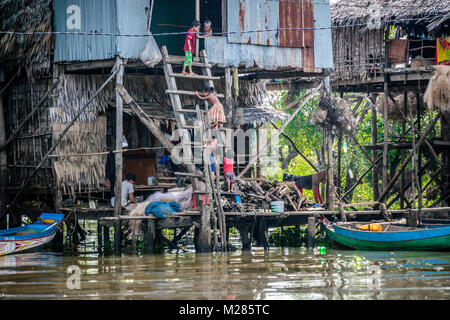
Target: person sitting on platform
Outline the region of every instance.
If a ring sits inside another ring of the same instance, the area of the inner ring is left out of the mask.
[[[235,177],[234,173],[234,169],[233,167],[234,163],[233,156],[233,151],[232,153],[231,149],[228,149],[227,148],[225,157],[223,159],[223,167],[224,175],[227,181],[228,192],[234,192]]]
[[[132,173],[128,173],[125,178],[125,179],[122,183],[121,205],[127,210],[130,210],[137,205],[134,197],[134,193],[133,184],[134,184],[136,180],[136,176]]]
[[[136,176],[132,173],[128,173],[125,177],[125,179],[122,183],[121,198],[121,207],[126,209],[128,212],[136,206],[136,202],[134,196],[134,191],[133,184],[134,184],[136,180]],[[115,198],[114,196],[111,200],[111,204],[114,208],[115,202]]]
[[[223,106],[220,102],[217,96],[213,87],[205,87],[202,97],[197,90],[195,93],[198,98],[202,100],[207,100],[212,106],[210,110],[208,111],[208,115],[211,127],[213,127],[217,130],[220,124],[226,123],[226,120]]]

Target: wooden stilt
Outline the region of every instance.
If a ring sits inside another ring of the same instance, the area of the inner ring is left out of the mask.
[[[116,166],[115,171],[116,175],[114,193],[115,193],[114,216],[117,217],[120,215],[122,207],[121,201],[122,187],[122,179],[123,171],[122,173],[123,161],[122,147],[123,139],[123,99],[116,88],[116,133],[115,138],[116,142],[115,165]],[[116,255],[120,255],[120,220],[116,220],[114,223],[114,251]],[[124,62],[121,58],[117,57],[116,62],[117,69],[118,69],[116,77],[116,86],[123,85],[124,66]]]
[[[0,229],[6,229],[6,217],[5,213],[8,199],[6,189],[8,178],[7,155],[6,150],[0,148]],[[0,145],[5,144],[6,138],[4,110],[3,109],[3,95],[0,95]],[[0,69],[0,74],[2,71]]]
[[[147,219],[147,229],[145,233],[146,243],[146,253],[148,254],[152,254],[154,253],[154,249],[156,232],[156,224],[155,220],[151,219]]]
[[[99,254],[102,254],[103,245],[102,236],[102,226],[99,220],[97,223],[97,249]]]
[[[389,93],[388,84],[388,78],[386,75],[384,83],[384,92],[385,100],[383,116],[384,116],[384,133],[383,150],[382,173],[382,183],[383,193],[387,187],[388,181],[387,171],[388,167],[388,135],[389,131],[388,126],[388,114],[389,106],[388,108],[389,103],[388,98]]]
[[[338,137],[337,156],[337,170],[336,177],[337,175],[336,182],[336,189],[338,196],[341,196],[342,195],[341,184],[341,173],[342,169],[341,168],[342,148],[342,141],[343,137],[341,132],[340,132]]]
[[[334,196],[335,192],[334,188],[333,165],[333,160],[332,139],[332,134],[329,130],[328,132],[327,143],[327,163],[328,167],[327,174],[327,198],[328,210],[333,211],[334,209],[334,204],[335,198]]]
[[[373,145],[377,144],[378,140],[377,123],[377,116],[376,107],[373,103],[372,105],[371,116],[371,129],[372,143]],[[373,193],[373,197],[374,199],[378,199],[379,195],[379,170],[378,166],[372,166],[372,177]],[[371,154],[373,163],[376,163],[377,156],[377,152],[376,150],[372,150],[372,154]]]
[[[201,221],[201,225],[200,232],[198,238],[198,252],[209,252],[211,249],[211,234],[210,215],[210,211],[209,206],[204,205],[200,207],[202,212]]]
[[[312,248],[314,247],[315,237],[316,230],[315,217],[308,217],[308,225],[307,229],[308,231],[307,244],[307,248]]]
[[[243,226],[239,226],[238,229],[240,235],[242,246],[242,250],[249,251],[251,250],[252,246],[250,234],[250,225],[241,225]]]

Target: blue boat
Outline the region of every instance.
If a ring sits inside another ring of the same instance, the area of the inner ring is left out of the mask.
[[[64,214],[47,213],[43,213],[36,222],[23,226],[4,230],[0,230],[0,256],[19,252],[36,248],[44,245],[50,242],[54,237],[56,233],[58,224],[62,222],[64,218]]]
[[[344,246],[360,250],[411,250],[415,251],[430,250],[440,250],[450,248],[450,224],[428,224],[413,228],[397,222],[386,223],[386,222],[377,223],[382,229],[378,231],[368,231],[360,230],[361,226],[368,223],[346,222],[331,223],[325,218],[321,218],[322,223],[329,238]]]

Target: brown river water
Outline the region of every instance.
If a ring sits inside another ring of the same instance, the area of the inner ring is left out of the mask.
[[[267,251],[256,248],[251,252],[236,251],[227,253],[216,253],[198,254],[191,252],[148,255],[129,255],[102,257],[90,250],[73,255],[42,251],[0,257],[0,299],[120,299],[203,300],[214,299],[223,300],[260,299],[275,300],[279,299],[292,300],[306,299],[311,300],[334,300],[355,299],[359,300],[436,299],[450,300],[450,252],[362,252],[328,249],[325,255],[305,248],[271,248]]]

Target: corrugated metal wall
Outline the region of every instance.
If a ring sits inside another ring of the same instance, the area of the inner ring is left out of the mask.
[[[279,11],[278,0],[227,0],[227,9],[228,15],[227,19],[228,27],[228,32],[238,32],[254,30],[276,30],[278,27],[278,17]],[[237,33],[228,35],[228,41],[232,43],[259,44],[258,45],[278,46],[278,42],[277,31],[270,32],[244,33]]]
[[[312,71],[316,68],[333,68],[331,33],[329,28],[331,24],[329,2],[325,0],[269,0],[265,1],[255,0],[228,0],[227,14],[228,32],[258,30],[262,28],[270,29],[283,28],[326,28],[319,30],[280,31],[279,35],[269,32],[266,39],[261,35],[256,38],[257,33],[230,34],[226,37],[216,37],[205,40],[205,46],[210,61],[224,67],[244,65],[248,67],[257,66],[266,70],[274,70],[285,67],[300,68],[307,72]]]
[[[279,1],[279,25],[280,29],[287,28],[314,28],[314,9],[312,0],[297,0],[283,1]],[[312,47],[314,44],[314,30],[280,30],[279,35],[279,46],[286,47]]]
[[[242,63],[248,68],[256,65],[266,70],[276,70],[279,68],[286,67],[297,68],[302,65],[301,61],[302,52],[302,48],[292,48],[271,46],[251,45],[247,45],[235,43],[229,43],[226,37],[215,37],[211,38],[205,39],[205,46],[208,56],[208,60],[213,63],[223,67],[233,66],[237,67]]]
[[[315,30],[314,37],[314,64],[316,68],[334,68],[333,57],[332,39],[331,28],[331,20],[328,0],[314,0],[314,21],[315,19],[314,27],[319,30]]]
[[[66,32],[122,34],[145,34],[147,17],[144,9],[150,5],[150,0],[135,0],[131,1],[121,0],[59,0],[53,2],[54,14],[54,32]],[[147,40],[145,37],[117,37],[106,35],[91,35],[56,34],[54,62],[71,61],[85,61],[110,59],[119,54],[124,58],[137,58],[144,47]],[[79,18],[80,26],[76,25]]]

